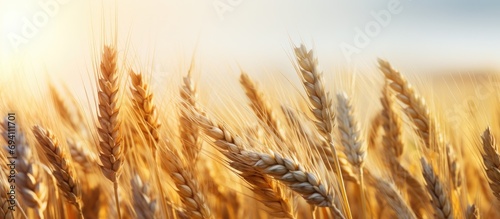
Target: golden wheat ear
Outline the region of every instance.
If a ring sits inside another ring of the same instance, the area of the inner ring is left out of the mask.
[[[143,181],[141,177],[136,173],[131,179],[131,183],[133,198],[133,205],[137,218],[155,218],[155,214],[157,209],[157,201],[152,194],[149,184],[147,182]]]
[[[379,58],[378,62],[380,71],[384,74],[385,78],[389,81],[389,86],[396,94],[397,99],[406,107],[404,110],[405,112],[412,121],[416,128],[416,131],[423,140],[426,145],[429,149],[431,145],[430,134],[430,128],[431,122],[428,108],[423,98],[422,98],[415,92],[413,88],[403,75],[392,67],[389,62],[388,62]]]
[[[240,83],[244,89],[246,95],[250,101],[249,104],[254,112],[254,113],[263,124],[267,125],[270,130],[282,141],[286,141],[285,130],[281,126],[280,122],[277,117],[271,105],[263,93],[254,82],[245,72],[241,72],[240,79]]]
[[[76,207],[78,211],[79,218],[83,218],[82,210],[83,204],[81,196],[81,188],[72,163],[68,156],[60,146],[59,141],[50,130],[46,130],[39,126],[33,126],[33,132],[35,137],[42,149],[53,171],[53,174],[57,182],[59,189],[65,197],[68,202]]]
[[[227,129],[221,125],[205,116],[195,113],[194,118],[197,123],[205,133],[214,140],[213,145],[229,159],[233,162],[251,167],[253,170],[272,177],[288,186],[293,191],[302,196],[309,204],[320,207],[329,207],[336,216],[340,218],[344,218],[342,212],[338,210],[333,201],[333,191],[326,186],[319,177],[312,173],[307,171],[294,159],[282,157],[279,153],[274,153],[270,154],[251,151],[245,149],[250,147],[244,143],[240,137],[232,133]]]
[[[400,194],[395,185],[384,180],[380,178],[378,178],[367,172],[367,183],[372,185],[382,197],[383,197],[398,216],[399,218],[416,219],[417,217],[405,200]]]
[[[161,125],[159,121],[156,106],[153,100],[153,93],[150,91],[149,86],[145,81],[144,77],[142,73],[136,73],[131,70],[129,74],[130,75],[131,83],[130,89],[131,93],[133,106],[139,119],[138,124],[140,128],[147,140],[147,142],[153,154],[153,157],[156,161],[157,155],[156,155],[158,146],[157,145],[159,141],[159,129]]]
[[[187,168],[185,166],[179,158],[178,154],[176,154],[168,149],[162,153],[162,157],[167,158],[163,160],[163,164],[166,170],[173,180],[176,187],[179,195],[185,208],[185,214],[192,218],[201,219],[212,218],[211,211],[209,207],[204,194],[193,175],[191,171]]]
[[[32,145],[29,145],[24,132],[19,126],[16,126],[15,137],[16,149],[17,163],[16,167],[18,172],[17,173],[16,183],[19,189],[24,205],[34,209],[35,213],[40,219],[44,219],[44,213],[47,207],[47,197],[48,193],[45,176],[43,173],[42,168],[43,168],[35,158],[32,149]],[[2,127],[1,134],[5,141],[9,143],[9,139],[7,131],[2,129],[2,128],[7,126],[7,119],[3,122]]]
[[[432,165],[428,163],[425,158],[421,158],[421,162],[423,173],[422,171],[426,184],[428,193],[431,197],[431,202],[434,208],[435,212],[435,217],[441,219],[450,219],[454,218],[454,214],[453,207],[449,193],[446,189],[445,185],[440,179],[436,173]]]
[[[183,83],[180,88],[181,106],[179,119],[180,123],[179,127],[183,150],[184,155],[187,160],[192,160],[196,163],[199,154],[202,148],[202,140],[200,137],[200,132],[198,126],[194,124],[189,114],[189,110],[194,110],[198,112],[202,112],[198,102],[198,97],[197,88],[195,83],[192,78],[190,69],[187,76],[183,77]]]
[[[298,67],[297,69],[305,90],[309,99],[309,106],[311,111],[314,116],[313,122],[314,121],[317,129],[327,141],[333,154],[334,164],[334,168],[338,181],[340,191],[342,198],[342,205],[348,218],[352,218],[346,191],[345,189],[343,177],[338,155],[333,143],[333,132],[335,117],[332,100],[329,93],[325,90],[323,78],[323,73],[319,70],[318,61],[314,54],[313,50],[308,50],[303,44],[298,47],[294,47],[294,51]]]
[[[471,204],[473,205],[469,205],[466,210],[465,217],[467,219],[479,219],[480,217],[480,215],[478,207],[477,208],[476,204]]]
[[[313,150],[318,152],[313,154],[318,156],[328,170],[334,171],[334,155],[328,143],[325,139],[319,136],[308,128],[301,117],[291,108],[286,106],[281,106],[282,110],[288,123],[292,130],[296,132],[298,136],[302,136],[306,140],[309,145],[313,146]],[[352,167],[343,153],[338,154],[343,180],[350,181],[359,184],[359,180],[356,174],[353,172]]]
[[[121,216],[120,206],[118,196],[118,191],[119,179],[123,168],[125,157],[124,155],[126,150],[123,143],[121,125],[120,110],[121,106],[120,101],[120,76],[116,68],[117,57],[115,48],[111,47],[105,46],[101,61],[98,79],[98,128],[99,142],[98,146],[99,156],[101,162],[100,167],[105,177],[112,182],[114,186],[115,200],[119,219]]]
[[[491,130],[489,127],[483,132],[482,139],[482,143],[483,147],[482,156],[484,164],[484,168],[488,179],[490,187],[494,196],[500,201],[500,155],[498,154],[498,150],[495,139],[491,132]]]

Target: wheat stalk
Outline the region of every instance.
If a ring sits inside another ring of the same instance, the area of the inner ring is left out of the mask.
[[[281,126],[280,122],[276,116],[270,104],[266,98],[264,94],[249,76],[245,72],[241,72],[240,82],[245,91],[246,95],[250,101],[250,105],[255,114],[262,123],[267,125],[271,130],[281,141],[285,141],[286,139],[284,130]]]
[[[343,180],[340,164],[335,147],[333,145],[333,130],[335,117],[333,107],[332,100],[328,92],[325,91],[322,72],[320,72],[318,65],[318,61],[312,50],[308,50],[303,44],[299,47],[295,47],[294,51],[298,65],[298,71],[302,81],[305,90],[309,99],[310,109],[315,118],[314,122],[318,130],[327,141],[328,142],[333,153],[335,171],[337,176],[343,203],[344,210],[349,219],[352,218],[350,211],[348,199]]]
[[[491,129],[489,127],[483,132],[482,139],[483,147],[482,156],[484,164],[484,168],[488,179],[491,190],[494,196],[500,201],[500,154],[499,156],[495,138],[491,133]]]
[[[64,195],[66,199],[69,203],[73,205],[77,208],[80,218],[83,218],[82,210],[83,204],[81,198],[81,190],[79,182],[74,170],[74,167],[71,161],[67,156],[63,149],[60,147],[58,139],[54,135],[50,130],[46,130],[39,126],[33,126],[33,132],[35,137],[42,149],[53,170],[53,174],[57,181],[57,184],[60,190]]]
[[[116,206],[118,213],[118,217],[121,219],[121,214],[118,193],[119,180],[124,162],[125,157],[124,154],[126,149],[122,143],[120,108],[120,79],[116,66],[117,62],[116,51],[114,47],[105,46],[100,66],[100,72],[98,80],[98,126],[99,142],[98,146],[99,156],[101,163],[100,165],[103,175],[114,184],[114,189]]]
[[[454,218],[453,213],[453,208],[450,197],[443,184],[435,173],[433,167],[424,159],[426,158],[421,158],[421,162],[423,171],[423,175],[426,183],[428,192],[431,197],[431,202],[435,210],[435,217],[442,219],[449,219]]]

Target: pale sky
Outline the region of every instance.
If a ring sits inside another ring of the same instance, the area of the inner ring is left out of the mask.
[[[111,27],[102,32],[104,21],[108,26],[116,21],[119,52],[128,56],[133,62],[160,71],[171,71],[187,64],[197,44],[198,57],[209,73],[238,72],[238,66],[256,74],[274,71],[288,71],[293,70],[290,60],[291,44],[303,42],[315,48],[322,67],[327,71],[338,71],[344,69],[374,69],[377,57],[386,58],[401,69],[408,69],[416,72],[420,69],[500,69],[500,1],[420,1],[416,0],[354,1],[326,1],[283,0],[265,1],[235,0],[154,0],[148,1],[126,0],[107,1],[59,0],[0,0],[0,64],[4,70],[0,74],[10,74],[4,69],[19,68],[38,74],[50,73],[71,80],[77,75],[86,74],[91,70],[95,46],[100,48],[103,36],[115,32]],[[365,37],[366,45],[356,45],[355,41],[360,34],[367,34],[366,27],[372,25],[372,36]],[[341,45],[350,45],[357,48],[355,53],[347,57]],[[390,18],[377,19],[373,14],[389,14]]]

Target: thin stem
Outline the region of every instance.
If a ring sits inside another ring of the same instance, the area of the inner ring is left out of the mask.
[[[123,218],[121,217],[121,213],[119,201],[118,194],[118,182],[115,181],[114,184],[114,189],[115,199],[118,215],[118,219],[119,219]]]
[[[316,213],[317,207],[313,205],[310,205],[311,209],[311,214],[313,219],[316,219]]]
[[[332,138],[330,134],[328,139],[330,147],[333,153],[334,163],[336,169],[337,175],[340,186],[339,186],[343,201],[343,207],[348,218],[348,219],[352,219],[351,211],[350,208],[348,200],[344,182],[340,165],[337,152],[333,144]]]
[[[363,167],[359,167],[360,184],[360,188],[361,192],[360,191],[361,205],[361,218],[365,219],[366,218],[366,208],[365,191],[364,180]]]
[[[162,207],[159,212],[161,216],[159,217],[165,216],[167,215],[166,211],[168,208],[166,201],[166,200],[163,199],[166,197],[160,181],[160,173],[158,169],[158,165],[157,165],[155,169],[155,173],[156,173],[154,177],[157,184],[158,188],[160,191],[160,198],[159,200]],[[157,153],[155,150],[154,155],[155,159],[155,163],[158,164],[157,160],[156,161]]]

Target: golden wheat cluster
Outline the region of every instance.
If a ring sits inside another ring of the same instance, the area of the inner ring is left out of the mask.
[[[372,100],[379,108],[359,110],[353,95],[336,88],[324,78],[313,51],[301,45],[294,48],[294,65],[303,88],[302,95],[280,103],[246,73],[241,72],[240,83],[248,105],[230,103],[236,99],[225,99],[216,103],[211,111],[200,95],[193,74],[193,65],[183,76],[177,87],[167,88],[175,91],[173,101],[163,102],[153,92],[146,73],[120,67],[117,47],[104,46],[96,73],[94,96],[95,108],[90,111],[79,105],[76,97],[66,87],[63,93],[56,84],[50,84],[46,92],[51,104],[42,104],[35,108],[34,104],[6,98],[0,111],[5,115],[2,124],[3,148],[1,153],[2,165],[0,218],[146,218],[343,218],[499,218],[500,182],[500,159],[494,137],[498,123],[492,121],[491,128],[472,124],[449,132],[439,110],[432,110],[404,76],[383,59],[378,61],[378,75],[384,82]],[[360,113],[369,115],[372,121],[363,125],[359,119]]]

